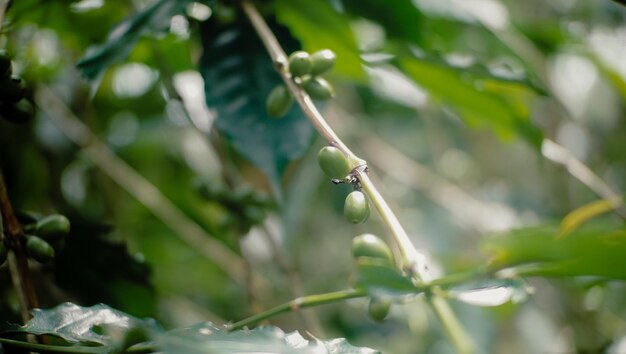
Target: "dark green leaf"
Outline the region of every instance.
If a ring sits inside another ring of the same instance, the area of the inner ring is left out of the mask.
[[[311,53],[324,49],[331,49],[337,56],[334,72],[358,80],[363,80],[365,76],[361,63],[358,46],[351,29],[348,17],[340,14],[326,1],[278,0],[276,4],[276,15],[279,22],[288,27],[293,34],[300,40],[305,50]]]
[[[127,18],[115,27],[111,31],[107,40],[104,44],[89,51],[78,63],[78,68],[82,71],[84,75],[90,79],[95,79],[105,70],[113,64],[122,61],[127,58],[133,48],[141,36],[150,31],[160,31],[167,28],[169,25],[171,17],[181,12],[191,0],[158,0],[137,13]]]
[[[539,150],[543,138],[542,133],[530,120],[530,101],[536,90],[522,80],[511,80],[492,75],[488,75],[474,67],[463,69],[450,66],[440,61],[426,60],[408,56],[398,58],[398,66],[413,80],[435,98],[448,105],[458,112],[462,119],[471,126],[486,127],[492,130],[500,137],[507,140],[517,136],[523,137]]]
[[[297,332],[285,333],[277,327],[261,327],[251,330],[241,330],[229,332],[208,322],[198,324],[186,329],[173,331],[161,336],[158,341],[161,351],[167,354],[228,354],[243,353],[310,354],[319,353],[340,354],[344,353],[359,354],[369,354],[380,353],[372,349],[352,346],[343,337],[326,341],[316,339],[308,340],[304,338]]]
[[[63,339],[71,343],[86,343],[106,345],[117,345],[120,338],[113,338],[110,334],[112,330],[116,332],[124,331],[137,326],[154,333],[162,331],[153,320],[141,320],[103,304],[95,305],[91,307],[83,307],[68,302],[47,310],[41,309],[31,310],[33,317],[25,326],[12,326],[3,332],[20,332],[41,335],[52,335]]]
[[[416,43],[421,43],[423,34],[421,29],[422,27],[423,15],[411,0],[382,1],[378,0],[343,0],[343,3],[348,13],[366,18],[378,23],[385,29],[387,36]]]
[[[371,295],[390,295],[395,296],[412,295],[420,293],[422,291],[416,287],[410,279],[401,274],[399,270],[387,261],[383,259],[363,257],[360,257],[356,260],[357,274],[356,288],[364,289]]]
[[[268,116],[265,109],[267,95],[281,80],[258,36],[246,21],[241,21],[230,27],[224,27],[212,20],[202,28],[204,53],[201,62],[200,70],[204,78],[207,105],[217,113],[216,126],[237,151],[262,170],[268,178],[276,195],[280,196],[280,180],[287,163],[302,156],[310,144],[314,132],[313,128],[298,107],[292,107],[284,118],[275,119]],[[297,43],[289,34],[285,28],[270,22],[271,27],[281,43],[288,50],[297,50]]]
[[[598,276],[615,279],[626,279],[626,229],[613,227],[607,223],[586,225],[573,231],[565,237],[559,237],[559,226],[549,226],[535,227],[516,230],[486,239],[483,248],[492,257],[490,265],[493,270],[508,268],[515,274],[526,275],[561,276]]]

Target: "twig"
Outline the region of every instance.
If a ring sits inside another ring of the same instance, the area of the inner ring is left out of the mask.
[[[367,170],[366,162],[358,157],[342,142],[317,109],[308,94],[293,81],[287,69],[287,56],[273,33],[255,7],[247,0],[242,0],[241,4],[242,8],[252,25],[264,44],[280,75],[286,85],[295,98],[304,113],[318,132],[329,144],[337,147],[345,154],[354,169],[353,172],[384,221],[391,231],[396,245],[400,250],[402,257],[403,268],[408,271],[416,283],[423,282],[428,269],[424,256],[414,246],[399,221],[377,189],[366,174]],[[452,311],[441,312],[445,307],[437,305],[432,307],[439,317],[457,349],[461,353],[468,353],[473,352],[473,345]],[[445,303],[445,299],[440,299],[440,303]],[[467,340],[456,340],[461,337]],[[433,298],[439,298],[434,293]]]
[[[276,316],[280,314],[293,311],[297,311],[302,308],[310,307],[337,302],[353,298],[366,297],[367,293],[362,290],[356,290],[351,289],[334,292],[300,297],[275,307],[264,312],[247,318],[229,325],[227,325],[227,329],[231,331],[251,325]]]
[[[617,193],[613,191],[611,187],[587,166],[579,160],[566,148],[549,139],[544,139],[541,149],[542,155],[549,160],[564,166],[568,172],[586,186],[598,196],[607,200],[612,200],[619,197]],[[621,218],[626,219],[626,209],[622,206],[618,206],[614,210]]]
[[[40,86],[36,92],[36,101],[39,107],[47,112],[49,116],[57,126],[69,139],[82,148],[86,155],[107,175],[160,219],[186,243],[197,251],[213,261],[219,268],[240,284],[245,284],[245,271],[241,257],[205,232],[201,227],[183,213],[152,184],[117,156],[89,130],[47,86]],[[267,281],[261,274],[254,272],[254,279],[266,287]]]
[[[27,256],[24,244],[23,230],[13,211],[8,195],[3,175],[0,170],[0,208],[4,235],[0,235],[0,243],[2,238],[6,240],[9,250],[9,258],[8,258],[11,277],[20,305],[20,314],[23,322],[26,323],[30,318],[29,309],[38,307],[38,300],[31,280]]]

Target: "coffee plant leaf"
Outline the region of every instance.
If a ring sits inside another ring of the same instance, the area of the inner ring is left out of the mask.
[[[245,329],[230,332],[209,322],[196,324],[192,327],[171,331],[160,336],[157,341],[161,352],[168,354],[228,354],[241,353],[296,354],[315,354],[319,353],[338,354],[374,354],[379,352],[369,348],[351,346],[343,337],[329,340],[305,339],[298,331],[287,333],[274,326],[264,326],[249,330]]]
[[[382,295],[389,296],[400,296],[415,295],[422,291],[416,287],[410,279],[402,274],[395,266],[386,260],[377,258],[361,257],[355,260],[357,274],[355,287],[359,289],[364,289],[371,295],[378,296]]]
[[[415,3],[409,0],[399,0],[391,2],[385,2],[374,0],[343,0],[342,2],[348,14],[359,16],[375,22],[379,24],[385,29],[386,35],[391,38],[408,41],[417,44],[422,44],[423,38],[423,34],[421,29],[424,21],[424,15],[415,5]]]
[[[97,78],[109,67],[114,64],[125,60],[130,54],[138,40],[144,35],[152,31],[160,32],[168,28],[171,18],[175,15],[184,11],[186,5],[192,1],[188,0],[159,0],[154,2],[138,12],[126,18],[111,30],[105,43],[88,51],[83,58],[78,61],[77,66],[86,77],[93,80]]]
[[[362,66],[358,45],[350,26],[349,17],[336,11],[327,1],[277,0],[276,5],[276,15],[278,22],[288,27],[295,37],[299,39],[305,50],[311,53],[324,49],[331,49],[336,55],[336,60],[333,72],[337,74],[354,80],[365,81],[365,73]]]
[[[492,271],[502,271],[509,275],[526,275],[556,277],[587,276],[593,276],[609,279],[626,279],[626,258],[622,255],[626,254],[626,229],[621,225],[616,225],[607,220],[595,222],[590,222],[571,232],[565,237],[560,237],[560,225],[552,225],[532,227],[514,230],[485,239],[482,246],[483,250],[490,258],[489,266]]]
[[[25,333],[39,335],[49,335],[61,338],[70,343],[97,344],[105,346],[115,346],[120,340],[111,333],[119,333],[135,327],[140,327],[151,333],[157,333],[163,331],[152,319],[139,319],[103,304],[99,304],[89,307],[84,307],[67,302],[49,309],[33,309],[31,313],[33,317],[25,326],[11,325],[1,331],[5,333]]]
[[[205,89],[207,104],[216,114],[215,126],[237,152],[254,164],[267,176],[276,197],[280,196],[280,185],[282,174],[288,163],[303,156],[306,152],[314,135],[314,130],[299,107],[292,106],[282,119],[272,119],[266,112],[266,97],[274,87],[282,83],[280,76],[276,73],[272,62],[256,33],[244,18],[232,25],[225,28],[215,21],[205,23],[201,31],[204,50],[200,65],[200,71],[205,81]],[[298,43],[289,33],[286,28],[270,21],[272,29],[285,49],[290,52],[298,49]]]
[[[465,303],[477,306],[488,307],[500,306],[509,303],[517,304],[525,301],[528,297],[532,290],[525,281],[520,278],[508,278],[506,279],[491,279],[455,287],[449,290],[447,294],[452,298]]]
[[[464,68],[455,67],[439,60],[424,59],[409,55],[403,55],[398,57],[396,62],[399,68],[411,79],[430,94],[432,98],[452,108],[469,126],[477,128],[488,128],[505,141],[520,137],[524,139],[539,150],[543,139],[543,134],[539,128],[534,125],[530,118],[530,105],[534,97],[543,91],[539,88],[534,86],[526,79],[508,78],[493,74],[479,66]]]

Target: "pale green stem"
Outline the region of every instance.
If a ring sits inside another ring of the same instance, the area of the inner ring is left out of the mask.
[[[344,144],[317,109],[310,97],[300,86],[295,83],[287,69],[287,56],[274,34],[252,3],[247,0],[243,0],[240,5],[266,48],[286,86],[292,93],[304,113],[317,131],[329,144],[338,148],[345,154],[354,170],[354,174],[386,224],[390,228],[395,242],[401,253],[403,266],[411,275],[417,284],[424,281],[423,276],[427,269],[424,256],[416,249],[395,215],[366,174],[367,170],[366,162],[358,157]],[[432,307],[447,331],[459,353],[471,353],[473,349],[469,339],[454,314],[449,308],[442,305],[447,303],[441,298],[436,305],[432,302]],[[275,315],[292,310],[288,303],[278,307],[236,323],[236,328],[249,324],[249,321],[256,322]],[[468,341],[457,340],[466,337]],[[439,295],[433,294],[434,299]],[[320,303],[314,302],[313,306]]]
[[[353,298],[366,297],[367,293],[363,290],[356,290],[351,289],[322,294],[312,295],[301,297],[295,299],[277,306],[273,308],[247,318],[227,326],[229,331],[239,329],[262,321],[276,316],[280,314],[293,311],[297,311],[302,308],[310,307],[342,301]]]
[[[454,346],[460,354],[469,354],[474,352],[474,346],[471,339],[461,324],[458,320],[448,302],[443,297],[434,293],[427,299],[437,317],[443,325],[451,340]],[[437,289],[433,289],[434,292]]]

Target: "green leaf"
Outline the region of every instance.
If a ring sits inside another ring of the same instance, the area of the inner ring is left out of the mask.
[[[383,259],[364,257],[360,257],[356,260],[357,274],[357,279],[355,288],[360,289],[364,289],[371,295],[379,296],[382,295],[397,296],[414,295],[420,293],[422,290],[414,285],[412,281],[406,277],[393,265]]]
[[[71,343],[99,344],[107,346],[115,346],[121,338],[115,338],[108,333],[124,331],[136,327],[140,327],[152,333],[161,332],[160,327],[152,320],[141,320],[103,304],[98,304],[91,307],[83,307],[67,302],[50,309],[35,309],[31,311],[33,318],[24,326],[12,326],[2,332],[18,332],[39,335],[50,335],[59,337]]]
[[[341,354],[373,354],[379,352],[369,348],[351,346],[343,337],[326,341],[317,339],[308,340],[304,338],[297,332],[285,333],[277,327],[261,327],[250,330],[240,330],[231,332],[207,322],[198,324],[188,328],[169,332],[161,336],[158,340],[160,350],[166,354],[233,354],[237,353],[298,354],[313,354],[318,353]]]
[[[378,23],[384,28],[386,35],[392,38],[404,40],[415,43],[422,44],[423,34],[421,29],[424,17],[420,10],[416,7],[412,1],[408,0],[383,1],[377,0],[342,0],[343,3],[348,13],[366,18]]]
[[[202,37],[204,52],[199,69],[204,78],[207,105],[217,113],[216,127],[236,150],[264,172],[273,188],[275,195],[280,198],[280,183],[282,174],[288,162],[301,157],[305,154],[314,135],[314,129],[298,107],[292,107],[284,118],[278,119],[271,118],[266,114],[265,105],[267,96],[274,87],[282,82],[259,38],[247,21],[240,21],[230,27],[224,27],[210,20],[202,29]],[[289,49],[297,50],[297,43],[282,26],[269,22],[272,29],[283,46]]]
[[[536,275],[562,277],[567,276],[598,276],[613,279],[626,279],[626,231],[622,226],[614,227],[606,223],[588,224],[571,232],[566,238],[559,238],[559,227],[555,225],[528,228],[516,230],[486,239],[483,245],[484,251],[492,257],[489,265],[492,271],[510,268],[510,273],[518,275]]]
[[[331,49],[337,56],[334,72],[355,80],[365,80],[365,74],[362,67],[358,45],[351,30],[348,17],[339,13],[326,1],[284,0],[276,0],[276,15],[278,22],[288,27],[293,34],[299,39],[305,50],[311,53],[324,49]]]
[[[465,284],[461,287],[456,287],[446,293],[450,296],[457,300],[471,305],[489,307],[500,306],[509,303],[519,303],[526,300],[529,294],[532,290],[525,281],[519,278],[511,278],[509,279],[492,279],[472,284]]]
[[[517,136],[523,137],[539,150],[543,139],[542,133],[530,120],[530,111],[528,106],[537,89],[533,88],[528,82],[521,80],[508,79],[489,74],[485,71],[476,67],[464,68],[453,67],[440,61],[422,59],[406,55],[397,58],[397,65],[413,80],[427,91],[434,98],[452,107],[468,125],[476,127],[486,127],[492,130],[500,137],[505,140],[509,140]]]
[[[137,13],[128,17],[111,30],[105,43],[88,51],[88,53],[78,62],[77,66],[87,78],[92,79],[96,78],[111,65],[126,59],[141,36],[150,31],[161,31],[169,27],[170,20],[173,16],[182,12],[191,0],[158,0]]]
[[[619,196],[614,198],[598,200],[576,209],[565,216],[562,221],[559,233],[559,237],[563,237],[575,230],[585,223],[596,217],[621,207],[624,203],[623,197]]]

